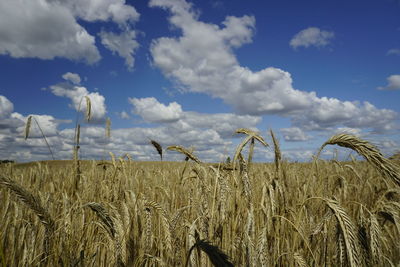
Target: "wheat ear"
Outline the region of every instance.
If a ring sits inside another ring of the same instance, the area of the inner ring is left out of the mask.
[[[45,135],[37,120],[31,115],[30,115],[27,120],[25,127],[24,135],[25,141],[29,136],[31,125],[32,118],[33,118],[40,131],[49,151],[51,154],[53,160],[55,160],[54,155],[49,144]]]
[[[209,241],[205,240],[201,240],[196,231],[195,239],[196,237],[196,241],[195,243],[190,249],[186,260],[185,267],[187,267],[189,262],[190,256],[192,252],[195,248],[197,248],[206,253],[210,260],[213,265],[219,267],[233,267],[234,265],[229,261],[229,257],[220,249],[216,246],[212,245]]]
[[[108,138],[112,137],[111,136],[111,120],[112,119],[108,118],[106,120],[106,127],[105,131],[106,129],[105,136]]]
[[[201,162],[194,154],[187,149],[181,146],[171,146],[167,147],[167,150],[171,150],[179,152],[183,154],[188,158],[200,164]]]
[[[360,266],[360,255],[357,243],[355,228],[353,223],[352,223],[350,218],[342,207],[339,206],[335,201],[328,199],[324,199],[326,204],[333,212],[337,220],[339,228],[337,229],[339,230],[338,234],[342,236],[344,242],[348,262],[351,267],[356,266]]]
[[[86,104],[86,120],[89,122],[91,118],[91,101],[89,97],[90,96],[85,96]]]
[[[274,146],[275,161],[275,165],[276,171],[278,171],[280,166],[281,158],[282,158],[280,149],[278,140],[276,138],[271,128],[270,133]]]
[[[389,160],[384,157],[378,149],[373,145],[368,142],[357,137],[352,135],[346,134],[339,134],[333,136],[327,141],[323,144],[318,152],[317,157],[318,158],[321,152],[326,145],[338,145],[344,147],[349,148],[355,151],[362,156],[382,174],[383,176],[388,177],[394,181],[400,187],[400,172],[399,167]]]
[[[31,125],[32,116],[29,116],[26,123],[25,128],[24,135],[25,141],[29,136]]]
[[[235,152],[233,162],[236,162],[241,152],[246,144],[247,144],[251,139],[253,144],[255,139],[265,146],[269,146],[268,145],[262,137],[257,133],[256,132],[249,129],[244,128],[240,128],[235,131],[237,133],[247,134],[246,135],[248,136],[246,138],[242,140],[242,141],[238,146]],[[252,153],[251,155],[252,149],[250,149],[249,155],[249,159],[253,158],[252,157]]]
[[[155,148],[160,156],[161,162],[162,160],[163,154],[162,147],[159,143],[154,140],[150,140],[150,142]]]
[[[16,182],[10,179],[0,175],[0,184],[8,188],[16,195],[18,199],[34,212],[38,217],[45,228],[44,248],[46,257],[50,255],[50,247],[51,238],[54,232],[55,228],[55,222],[51,217],[47,209],[41,204],[40,200],[31,193],[21,186]]]

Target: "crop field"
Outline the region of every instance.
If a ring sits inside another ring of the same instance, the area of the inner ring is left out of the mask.
[[[21,164],[1,164],[0,171],[0,266],[400,266],[400,198],[398,161],[385,158],[369,143],[348,135],[334,136],[322,146],[335,144],[353,149],[366,159],[342,162],[335,160],[310,159],[310,163],[292,163],[281,159],[279,147],[275,142],[275,163],[251,163],[251,153],[245,160],[241,153],[244,145],[249,144],[249,152],[259,136],[243,130],[250,138],[244,139],[231,163],[211,164],[203,163],[190,151],[178,146],[168,148],[185,154],[188,160],[183,162],[136,162],[129,158],[113,158],[109,161],[52,161]]]

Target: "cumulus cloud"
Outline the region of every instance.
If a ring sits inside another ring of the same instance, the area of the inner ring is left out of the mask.
[[[129,119],[130,118],[129,114],[125,111],[121,111],[123,112],[118,113],[119,117],[123,119]]]
[[[213,129],[220,135],[223,137],[231,137],[235,130],[242,127],[253,128],[261,121],[261,117],[248,115],[240,115],[229,113],[222,113],[210,114],[187,111],[183,111],[180,104],[174,102],[170,103],[166,106],[153,97],[147,98],[130,98],[129,101],[132,104],[134,113],[140,116],[147,122],[153,123],[154,122],[163,122],[174,123],[169,127],[176,127],[182,130],[189,130],[193,128],[208,129]]]
[[[387,55],[396,55],[400,56],[400,49],[390,49],[389,51],[388,49]]]
[[[62,74],[62,78],[66,80],[71,82],[72,83],[77,85],[80,84],[81,80],[80,76],[79,75],[75,73],[68,72],[63,75]]]
[[[320,29],[316,27],[310,27],[303,30],[302,30],[293,37],[290,41],[290,45],[293,49],[297,49],[299,47],[306,47],[306,48],[311,46],[320,47],[327,46],[331,41],[334,37],[334,33],[329,31],[325,31]]]
[[[91,118],[92,122],[96,123],[103,122],[106,111],[105,99],[103,95],[102,95],[97,92],[89,92],[86,87],[76,85],[66,82],[63,83],[59,83],[55,85],[50,86],[50,89],[53,94],[57,96],[69,98],[71,101],[71,107],[77,111],[79,110],[85,113],[86,111],[86,103],[83,97],[87,96],[91,99]],[[76,73],[75,79],[79,77]]]
[[[91,124],[81,125],[81,142],[80,157],[84,159],[100,159],[107,156],[106,152],[110,151],[119,156],[128,153],[136,160],[158,160],[158,154],[149,143],[149,139],[153,139],[160,143],[164,148],[170,145],[181,145],[194,148],[195,154],[202,160],[208,162],[216,162],[224,160],[229,155],[233,154],[238,140],[232,140],[232,130],[240,127],[253,128],[261,121],[261,117],[226,113],[218,114],[206,114],[187,111],[182,110],[179,120],[147,128],[139,127],[113,129],[110,139],[105,137],[104,127]],[[21,161],[40,160],[50,159],[50,154],[38,128],[33,121],[30,137],[27,141],[23,139],[24,126],[28,115],[23,115],[16,112],[11,108],[12,104],[4,95],[0,100],[2,110],[7,110],[0,119],[0,159],[13,159]],[[74,128],[59,129],[61,121],[49,115],[30,114],[36,118],[41,126],[54,153],[56,159],[67,159],[72,157],[74,134]],[[316,150],[308,148],[299,147],[290,149],[282,149],[283,156],[293,160],[308,161]],[[264,148],[255,147],[255,160],[273,160],[273,152]],[[385,151],[398,149],[399,140],[384,139],[377,144]],[[184,156],[175,152],[165,151],[165,160],[183,160]],[[302,130],[291,127],[286,131],[293,139],[301,137]]]
[[[392,75],[387,78],[388,85],[387,85],[383,87],[379,87],[376,89],[381,90],[400,90],[400,75]]]
[[[288,159],[294,161],[310,161],[314,155],[315,151],[308,149],[301,148],[297,148],[295,149],[291,149],[282,151],[283,157],[283,158]]]
[[[289,128],[284,128],[280,129],[285,141],[290,141],[288,142],[297,141],[305,141],[310,139],[310,136],[309,136],[301,129],[297,127],[291,127]]]
[[[125,59],[125,63],[130,71],[132,70],[134,65],[134,55],[136,50],[139,46],[138,42],[135,40],[136,36],[136,32],[132,30],[127,30],[119,34],[117,34],[112,32],[108,32],[102,31],[98,34],[100,35],[102,44],[113,53],[117,53],[121,57]]]
[[[233,108],[238,114],[257,115],[273,114],[290,118],[294,126],[305,129],[322,129],[328,127],[363,127],[372,128],[377,131],[393,129],[393,121],[397,118],[397,113],[391,110],[377,108],[368,102],[344,101],[334,98],[318,97],[315,92],[308,92],[295,89],[290,73],[274,67],[269,67],[258,71],[254,71],[240,65],[233,50],[243,44],[250,43],[255,25],[255,20],[253,16],[234,17],[230,16],[225,19],[221,26],[203,22],[198,20],[198,15],[186,1],[170,1],[152,0],[149,6],[162,8],[171,11],[169,22],[176,28],[181,30],[182,35],[178,37],[162,37],[153,41],[150,49],[154,64],[181,89],[186,91],[204,93],[222,100]],[[323,45],[333,37],[332,33],[325,33],[319,30],[318,38],[311,42],[315,45]]]
[[[4,96],[0,95],[0,119],[4,119],[9,117],[12,112],[14,107],[13,108],[13,103],[10,101]]]
[[[83,27],[78,24],[69,10],[61,5],[43,0],[24,0],[18,1],[6,0],[0,2],[0,54],[7,54],[15,58],[28,57],[33,57],[43,59],[52,59],[56,57],[62,57],[73,60],[83,60],[90,64],[100,60],[100,55],[95,45],[95,38],[88,33]]]
[[[341,127],[340,127],[335,130],[335,134],[349,134],[357,136],[360,136],[362,132],[362,130],[358,128]]]
[[[57,0],[21,0],[17,1],[9,0],[0,1],[0,54],[9,55],[16,58],[36,58],[49,60],[58,57],[66,58],[75,61],[83,61],[90,64],[100,61],[101,57],[95,43],[95,37],[88,33],[86,29],[77,22],[80,20],[89,22],[108,21],[112,21],[118,24],[122,28],[129,28],[131,24],[139,19],[139,14],[131,5],[126,5],[124,0],[67,0],[63,1]],[[131,29],[127,34],[134,32]]]
[[[169,103],[167,106],[159,102],[153,97],[149,97],[147,98],[129,98],[129,102],[133,105],[133,113],[138,115],[143,118],[147,122],[159,122],[157,123],[166,122],[173,122],[179,120],[181,116],[182,112],[181,106],[175,102]]]
[[[209,114],[193,112],[185,111],[182,117],[182,121],[195,128],[212,129],[216,131],[222,138],[231,138],[236,129],[241,128],[255,128],[257,124],[261,122],[262,118],[258,116],[243,115],[239,115],[230,113],[225,113]]]
[[[30,114],[26,116],[23,115],[14,111],[12,102],[5,97],[0,95],[0,159],[15,159],[22,160],[45,159],[47,153],[47,158],[50,158],[49,152],[45,143],[42,137],[42,130],[51,145],[60,144],[60,140],[57,137],[58,131],[57,129],[63,121],[57,119],[50,115]],[[25,126],[28,116],[33,116],[33,120],[31,125],[29,137],[26,141],[24,138],[24,132]],[[40,124],[41,130],[40,130],[37,124]]]
[[[111,20],[116,23],[124,25],[129,22],[135,22],[139,19],[140,15],[134,7],[125,4],[125,0],[61,0],[51,0],[51,2],[56,2],[65,6],[71,11],[74,16],[89,22],[102,21],[106,21]]]

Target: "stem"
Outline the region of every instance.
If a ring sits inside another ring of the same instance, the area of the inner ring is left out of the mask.
[[[47,140],[46,136],[45,136],[43,131],[35,117],[33,117],[33,118],[36,123],[38,127],[41,132],[42,135],[49,150],[51,154],[53,160],[55,160],[53,153],[51,149]]]

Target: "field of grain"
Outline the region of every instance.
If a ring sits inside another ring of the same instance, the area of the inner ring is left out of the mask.
[[[365,161],[346,161],[313,159],[308,163],[291,163],[281,159],[278,144],[275,148],[276,158],[273,163],[251,163],[251,157],[244,159],[239,152],[251,139],[247,140],[235,155],[231,164],[205,164],[185,149],[190,162],[136,162],[126,157],[106,162],[86,161],[53,161],[24,164],[4,164],[0,166],[0,266],[400,266],[400,199],[398,162],[384,158],[366,143],[348,136],[336,136],[323,145],[336,144],[351,148],[364,157]]]

